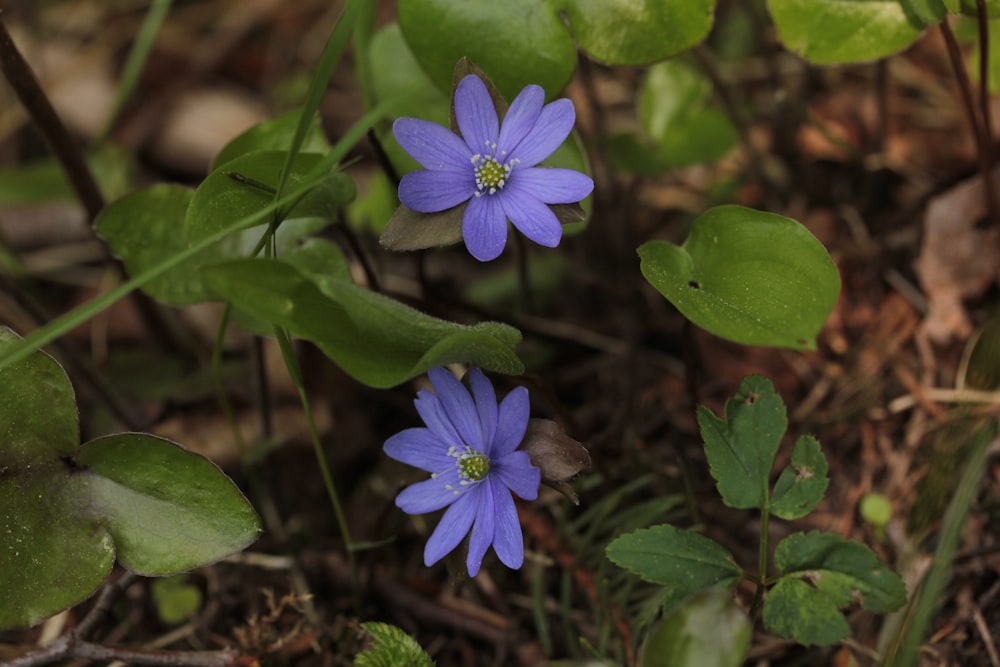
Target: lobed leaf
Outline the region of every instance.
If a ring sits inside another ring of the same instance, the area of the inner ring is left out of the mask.
[[[775,552],[775,565],[782,576],[770,592],[763,611],[764,624],[779,635],[793,638],[803,644],[828,645],[846,637],[850,629],[837,609],[856,603],[866,609],[881,613],[893,612],[906,602],[906,591],[902,580],[865,545],[832,533],[811,532],[791,534],[779,543]]]
[[[791,465],[782,472],[774,487],[770,509],[772,513],[788,521],[808,515],[822,499],[828,484],[828,465],[819,443],[813,436],[802,436],[795,443],[791,459]]]
[[[815,349],[815,339],[836,302],[840,287],[839,274],[824,246],[803,226],[792,219],[735,205],[711,208],[695,220],[687,239],[681,247],[664,241],[651,241],[639,247],[641,270],[646,279],[686,317],[695,324],[721,337],[744,344],[775,346],[796,349]]]
[[[748,376],[742,380],[739,392],[725,405],[725,420],[721,419],[704,406],[699,406],[697,416],[712,477],[716,480],[719,492],[726,506],[741,509],[756,508],[763,509],[767,508],[769,475],[782,437],[787,427],[786,408],[769,380],[760,376]]]
[[[0,371],[0,537],[0,628],[32,625],[90,596],[108,575],[118,553],[123,565],[144,573],[162,574],[191,568],[220,558],[248,545],[260,530],[255,514],[234,485],[209,461],[158,438],[142,434],[108,436],[79,448],[75,400],[69,380],[57,363],[38,350]],[[0,329],[0,353],[21,339],[8,329]]]

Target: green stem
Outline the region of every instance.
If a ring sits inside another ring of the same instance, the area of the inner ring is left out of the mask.
[[[360,581],[356,557],[356,546],[352,539],[346,518],[326,456],[323,450],[319,434],[314,420],[298,362],[295,356],[291,341],[286,331],[276,326],[275,331],[285,364],[296,387],[306,418],[318,466],[342,537],[344,541],[351,574],[355,608],[360,611],[361,607],[360,592]]]
[[[769,521],[770,514],[769,507],[765,506],[761,512],[761,516],[759,542],[759,571],[757,584],[749,615],[752,620],[756,619],[762,605],[768,579],[767,573]]]

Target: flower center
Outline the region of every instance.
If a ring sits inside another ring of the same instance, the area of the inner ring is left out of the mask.
[[[509,179],[513,168],[520,160],[514,159],[510,160],[505,163],[501,162],[507,151],[500,152],[498,160],[496,143],[486,142],[486,153],[472,155],[471,160],[474,167],[474,172],[477,189],[475,196],[480,196],[484,194],[493,194],[502,189]]]
[[[456,459],[455,463],[458,471],[459,487],[466,487],[481,481],[487,477],[490,469],[490,462],[487,456],[467,446],[463,450],[453,447],[449,448],[448,455]],[[457,495],[462,488],[453,488],[449,486],[448,489],[453,491]]]

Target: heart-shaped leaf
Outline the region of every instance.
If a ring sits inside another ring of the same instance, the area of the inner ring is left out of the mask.
[[[211,168],[211,172],[238,157],[258,151],[287,151],[292,142],[301,117],[301,110],[296,109],[266,120],[255,125],[231,140],[214,159]],[[329,150],[330,146],[322,130],[317,115],[301,148],[302,152],[324,153]]]
[[[839,274],[825,248],[804,226],[789,218],[734,205],[711,208],[695,220],[687,239],[681,247],[661,240],[649,242],[638,248],[642,273],[653,286],[695,324],[721,337],[744,344],[777,346],[798,349],[815,349],[815,338],[835,304],[840,288]]]
[[[461,325],[431,317],[394,300],[348,282],[336,280],[315,282],[290,263],[274,260],[246,259],[219,264],[203,270],[207,282],[219,294],[253,317],[286,328],[293,336],[314,342],[327,356],[354,378],[371,386],[383,388],[397,385],[434,367],[450,363],[467,363],[503,374],[520,374],[524,367],[512,349],[520,342],[520,333],[511,327],[496,323],[481,323],[474,326]]]
[[[148,574],[168,574],[214,561],[248,545],[259,533],[259,520],[238,489],[209,461],[162,439],[142,434],[123,434],[105,437],[79,447],[75,400],[68,378],[56,362],[42,352],[36,352],[0,371],[0,546],[0,628],[31,625],[78,602],[93,593],[109,573],[117,553],[123,565]],[[0,329],[0,352],[21,340],[8,329]]]

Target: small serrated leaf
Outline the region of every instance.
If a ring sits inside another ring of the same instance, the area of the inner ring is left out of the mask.
[[[822,499],[828,485],[828,465],[818,441],[813,436],[802,436],[796,441],[791,458],[791,465],[782,472],[774,488],[770,509],[772,513],[784,519],[789,520],[800,518],[809,514]]]
[[[704,406],[699,406],[697,416],[711,473],[725,504],[736,509],[765,508],[768,502],[768,483],[775,456],[787,426],[786,408],[769,380],[760,376],[748,376],[742,381],[739,393],[725,404],[725,422]]]
[[[606,556],[615,564],[626,569],[647,581],[664,585],[671,589],[670,596],[664,604],[664,609],[669,610],[689,598],[712,586],[733,587],[742,575],[742,571],[733,561],[731,553],[712,539],[691,531],[679,529],[669,525],[658,525],[623,535],[612,541],[606,548]]]
[[[354,663],[356,667],[434,667],[434,663],[415,640],[400,628],[383,623],[373,622],[361,623],[362,628],[372,637],[373,645],[357,655]]]

